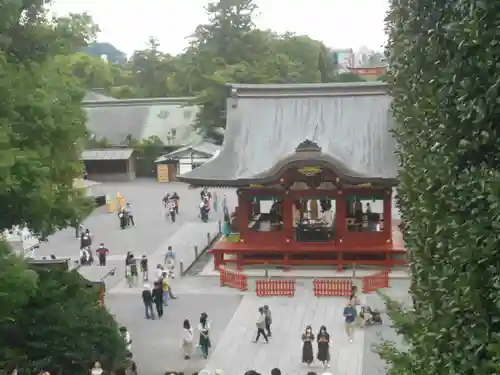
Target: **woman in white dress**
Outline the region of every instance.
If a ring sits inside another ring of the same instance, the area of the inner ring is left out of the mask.
[[[184,357],[185,360],[189,360],[191,358],[193,350],[193,340],[194,336],[193,331],[191,327],[191,325],[188,319],[185,319],[183,325],[183,330],[182,339],[181,343]]]

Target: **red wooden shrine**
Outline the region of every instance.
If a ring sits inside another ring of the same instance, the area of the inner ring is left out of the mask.
[[[303,138],[294,145],[295,151],[279,158],[269,149],[256,152],[252,147],[259,147],[258,142],[227,137],[223,149],[218,157],[184,176],[180,176],[179,180],[198,186],[237,188],[238,204],[230,219],[231,234],[226,233],[210,250],[213,255],[216,268],[228,264],[235,264],[238,270],[242,270],[246,265],[269,264],[281,266],[286,270],[295,265],[332,265],[341,271],[346,264],[383,265],[388,271],[392,265],[406,264],[405,248],[397,223],[392,220],[393,189],[397,182],[389,172],[383,177],[377,177],[376,160],[367,162],[366,173],[357,173],[338,158],[332,148],[332,135],[325,134],[324,138],[319,137],[314,139],[328,139],[328,149],[324,150],[315,142]],[[373,153],[357,148],[360,162],[365,162],[372,155],[384,154],[389,133],[385,128],[375,133],[373,129],[366,135],[374,145],[374,136],[380,136],[380,152]],[[371,100],[378,100],[375,95],[386,95],[373,90],[374,85],[359,85],[351,88],[353,100],[358,100],[363,94]],[[232,137],[242,133],[247,137],[264,130],[252,129],[252,133],[245,129],[243,120],[236,124],[229,124],[230,113],[228,113],[228,131]],[[278,100],[290,100],[291,92],[283,94],[276,88],[276,95],[284,95]],[[286,140],[276,138],[276,142],[293,142],[298,136],[290,133],[290,139]],[[230,111],[238,107],[238,102],[229,100],[228,107]],[[343,90],[337,95],[345,95],[346,86],[335,86],[332,90]],[[245,177],[232,177],[238,173],[252,170]],[[261,155],[270,155],[268,160],[253,160]],[[374,112],[380,105],[377,101],[373,103]],[[345,107],[349,104],[344,100],[341,104]],[[345,126],[350,126],[352,122],[345,121]],[[354,150],[357,143],[351,142]],[[253,116],[250,110],[246,116]],[[366,94],[367,89],[374,91]]]

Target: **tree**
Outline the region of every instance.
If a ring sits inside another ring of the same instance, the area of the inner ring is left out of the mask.
[[[365,82],[365,78],[364,80],[361,76],[348,72],[344,73],[341,73],[334,77],[333,82]]]
[[[17,363],[21,373],[37,373],[41,368],[58,370],[52,373],[68,373],[78,375],[87,375],[90,361],[99,359],[105,369],[114,369],[122,363],[125,357],[125,343],[119,332],[117,325],[110,313],[99,305],[99,291],[89,286],[76,271],[69,272],[63,269],[50,268],[38,270],[38,285],[22,309],[17,310],[16,323],[19,328],[14,337],[7,338],[8,356],[7,360]]]
[[[5,339],[9,336],[9,332],[16,323],[16,314],[28,301],[36,289],[37,283],[37,277],[35,273],[29,269],[26,262],[12,253],[7,243],[2,240],[0,243],[0,335],[0,352],[8,348]],[[6,357],[5,351],[0,356],[0,361]],[[4,368],[5,363],[0,363],[0,367]]]
[[[404,238],[411,260],[413,282],[411,291],[415,301],[414,311],[404,312],[393,303],[389,304],[396,329],[403,334],[409,346],[407,353],[391,350],[381,353],[392,365],[391,374],[498,374],[500,318],[500,241],[497,234],[500,215],[500,161],[498,89],[498,73],[495,67],[499,51],[498,42],[499,3],[456,0],[440,3],[428,1],[404,2],[394,0],[387,18],[389,65],[388,73],[393,99],[392,110],[398,124],[395,133],[401,167],[399,178],[399,203],[404,223]]]
[[[105,56],[107,61],[112,64],[120,65],[124,65],[127,61],[127,57],[125,53],[119,50],[113,45],[109,43],[103,42],[94,42],[85,47],[82,51],[91,56],[100,58]]]
[[[77,216],[82,217],[90,208],[89,201],[73,188],[73,179],[81,173],[80,150],[77,145],[80,139],[85,137],[85,118],[80,105],[84,93],[70,68],[54,63],[54,52],[70,52],[77,41],[86,41],[92,28],[81,25],[82,17],[73,16],[71,20],[75,22],[72,26],[69,19],[63,19],[60,23],[47,21],[40,1],[29,2],[20,0],[7,3],[0,8],[0,29],[3,36],[8,36],[11,41],[0,55],[0,65],[2,72],[0,76],[0,141],[2,153],[0,165],[0,204],[3,208],[0,220],[0,228],[10,228],[15,225],[27,226],[43,237],[57,229],[69,225]],[[69,34],[69,30],[82,33],[73,35]]]
[[[70,224],[90,211],[93,203],[73,188],[73,179],[82,173],[82,165],[80,161],[81,145],[86,138],[85,117],[80,104],[85,92],[81,79],[76,77],[67,57],[93,39],[96,28],[87,15],[73,15],[60,19],[49,19],[45,13],[43,0],[12,0],[0,5],[0,169],[0,204],[2,211],[0,218],[0,230],[25,225],[43,237]],[[43,366],[61,366],[65,373],[88,374],[88,361],[94,355],[104,353],[104,361],[111,366],[119,359],[124,357],[124,342],[119,336],[113,318],[104,310],[96,306],[96,296],[91,297],[76,280],[76,273],[46,271],[37,275],[29,270],[25,261],[15,256],[4,243],[0,242],[0,364],[3,369],[9,361],[17,362],[21,370],[31,373]]]
[[[207,138],[221,142],[220,129],[225,128],[227,88],[227,83],[288,83],[319,82],[322,75],[320,67],[326,71],[333,68],[330,60],[319,61],[326,48],[323,44],[308,37],[288,33],[281,35],[268,31],[255,29],[252,20],[256,5],[250,0],[239,0],[235,1],[221,0],[206,7],[210,23],[198,26],[192,37],[192,41],[186,53],[186,65],[176,73],[176,81],[189,80],[189,88],[196,93],[195,104],[200,105],[201,109],[198,113],[195,127]]]

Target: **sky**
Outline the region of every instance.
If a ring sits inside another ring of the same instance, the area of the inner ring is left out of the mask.
[[[102,30],[97,39],[101,42],[109,42],[129,56],[136,50],[144,48],[148,37],[154,36],[160,40],[160,50],[173,54],[181,52],[187,45],[186,37],[190,35],[198,24],[207,22],[207,18],[204,12],[204,6],[210,1],[206,0],[143,0],[137,1],[127,0],[53,0],[52,11],[60,17],[69,13],[89,13]],[[294,32],[298,34],[305,34],[315,39],[323,41],[329,48],[351,48],[357,51],[363,46],[373,50],[381,50],[386,40],[384,29],[384,18],[390,0],[254,0],[259,7],[254,20],[257,27],[278,32]]]

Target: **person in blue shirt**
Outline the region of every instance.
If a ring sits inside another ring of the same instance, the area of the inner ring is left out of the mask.
[[[349,342],[352,342],[354,337],[354,333],[356,317],[357,317],[357,312],[354,305],[353,305],[351,300],[349,300],[348,304],[344,309],[343,316],[344,314],[345,320],[345,330],[347,334]]]

